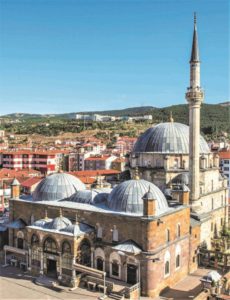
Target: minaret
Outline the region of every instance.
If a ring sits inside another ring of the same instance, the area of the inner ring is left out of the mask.
[[[188,102],[189,106],[189,177],[190,195],[190,199],[191,203],[194,201],[199,199],[199,194],[200,190],[199,183],[200,180],[199,175],[199,171],[200,167],[199,160],[200,152],[199,154],[200,134],[200,107],[202,102],[204,98],[204,94],[201,88],[200,83],[200,64],[199,55],[198,40],[196,18],[196,14],[194,14],[194,27],[192,49],[190,63],[190,87],[187,88],[186,98]]]

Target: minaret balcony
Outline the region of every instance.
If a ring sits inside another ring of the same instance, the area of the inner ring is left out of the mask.
[[[186,98],[188,101],[193,100],[202,101],[204,98],[204,92],[201,90],[197,91],[192,90],[188,91],[185,95],[186,95]]]

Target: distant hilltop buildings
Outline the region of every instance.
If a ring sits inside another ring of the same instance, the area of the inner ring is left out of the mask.
[[[138,121],[153,120],[152,115],[135,116],[131,117],[127,116],[122,116],[118,117],[105,115],[95,114],[76,114],[76,120],[85,120],[101,122],[111,122],[119,120],[127,121],[131,122],[134,121]]]

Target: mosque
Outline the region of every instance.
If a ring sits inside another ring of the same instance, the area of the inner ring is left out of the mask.
[[[221,226],[227,222],[227,181],[219,175],[218,156],[210,152],[206,142],[200,135],[200,106],[203,100],[203,92],[200,86],[200,66],[196,24],[195,20],[191,60],[190,84],[186,96],[189,106],[189,126],[173,122],[172,117],[170,122],[161,124],[149,129],[140,136],[130,157],[130,171],[133,179],[122,182],[112,189],[106,188],[87,190],[82,182],[72,175],[60,172],[48,176],[41,181],[31,197],[20,195],[20,186],[16,179],[12,184],[12,197],[10,204],[9,244],[4,247],[6,263],[13,253],[13,261],[22,264],[35,275],[52,276],[64,285],[75,286],[89,273],[92,278],[104,273],[108,279],[126,283],[130,286],[140,285],[141,295],[156,297],[162,290],[175,284],[197,268],[198,247],[205,241],[208,248],[213,234],[221,229]]]

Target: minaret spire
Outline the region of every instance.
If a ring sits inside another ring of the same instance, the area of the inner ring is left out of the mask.
[[[193,38],[192,49],[191,54],[190,63],[193,62],[199,62],[199,50],[198,41],[197,26],[197,22],[196,13],[194,13],[194,25]]]
[[[202,89],[200,85],[200,68],[199,51],[198,42],[197,25],[196,14],[194,14],[194,26],[192,47],[190,63],[190,85],[187,89],[186,98],[188,102],[189,106],[189,177],[190,197],[191,205],[195,201],[199,199],[200,195],[200,185],[199,187],[200,177],[199,173],[200,171],[200,165],[199,161],[200,153],[200,107],[202,102],[204,98],[204,94]]]

